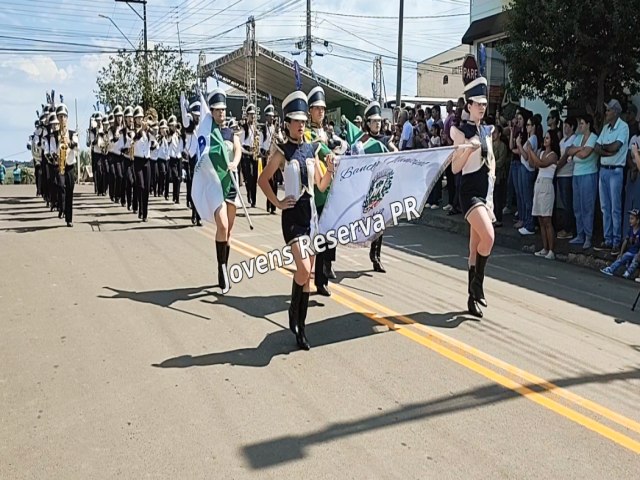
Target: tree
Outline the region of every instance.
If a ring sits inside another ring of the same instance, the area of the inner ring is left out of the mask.
[[[96,93],[99,102],[112,109],[118,104],[124,107],[128,105],[136,106],[145,104],[156,109],[160,118],[168,118],[171,114],[180,115],[179,100],[181,91],[189,92],[197,78],[195,70],[174,51],[164,47],[160,44],[156,44],[153,49],[148,51],[148,72],[149,78],[147,83],[145,77],[144,51],[140,49],[133,53],[121,52],[111,57],[109,65],[105,67],[99,72],[97,80],[98,89]]]
[[[510,72],[511,87],[515,94],[530,99],[538,96],[551,107],[584,106],[589,112],[601,115],[604,109],[604,102],[610,98],[617,98],[623,103],[627,96],[636,94],[640,88],[640,36],[637,29],[640,22],[639,0],[591,0],[587,2],[575,0],[512,0],[507,15],[506,31],[508,38],[499,49],[506,59]]]

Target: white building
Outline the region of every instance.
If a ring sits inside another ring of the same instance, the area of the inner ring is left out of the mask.
[[[471,51],[470,45],[460,45],[453,48],[426,59],[418,63],[417,70],[417,97],[432,97],[458,99],[461,96],[464,89],[462,78],[462,65],[465,58]]]

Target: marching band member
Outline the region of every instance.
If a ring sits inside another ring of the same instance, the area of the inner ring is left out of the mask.
[[[157,196],[165,196],[165,199],[168,199],[168,192],[165,191],[167,174],[167,164],[169,160],[169,142],[168,137],[169,137],[167,121],[163,119],[159,122],[158,153],[158,173],[156,189],[157,189]]]
[[[265,117],[265,124],[261,129],[261,134],[262,142],[260,148],[260,155],[263,160],[264,164],[266,164],[267,158],[270,151],[272,142],[277,138],[275,131],[274,116],[275,118],[275,109],[273,105],[269,104],[265,109],[264,113]],[[279,169],[273,178],[269,179],[269,183],[274,194],[277,194],[278,177]],[[271,214],[275,214],[277,208],[267,199],[266,203],[267,211]],[[280,142],[282,142],[283,138],[279,138]]]
[[[152,192],[155,198],[157,195],[158,161],[160,150],[160,142],[159,123],[154,123],[149,125],[149,134],[151,139],[150,160],[149,164],[150,166],[150,182],[149,197]]]
[[[485,115],[487,104],[487,80],[482,76],[466,85],[464,92],[470,117],[465,125],[451,128],[451,136],[456,146],[471,145],[471,147],[457,149],[453,156],[452,167],[454,174],[462,173],[460,185],[460,201],[466,219],[470,225],[468,288],[468,309],[471,314],[478,317],[484,316],[479,306],[487,306],[483,290],[485,267],[492,250],[494,240],[493,187],[495,176],[495,161],[492,145],[493,126],[485,126],[480,123]]]
[[[123,156],[123,181],[124,187],[123,196],[121,203],[124,207],[124,202],[126,197],[127,210],[137,212],[138,203],[137,198],[134,194],[135,178],[133,166],[133,154],[132,150],[133,144],[133,138],[135,134],[134,120],[133,116],[134,110],[132,106],[127,106],[124,110],[124,115],[125,125],[122,131],[122,142],[120,151]]]
[[[169,117],[168,125],[170,129],[169,142],[169,153],[170,157],[168,167],[168,173],[165,194],[165,199],[168,199],[168,186],[169,182],[172,182],[173,203],[179,204],[179,200],[182,177],[181,161],[184,142],[181,137],[178,127],[177,119],[174,114]]]
[[[320,149],[318,155],[320,161],[319,166],[323,175],[327,171],[326,156],[332,153],[332,147],[336,148],[336,138],[341,148],[343,141],[337,137],[329,138],[323,127],[326,110],[325,92],[321,86],[316,86],[309,93],[307,98],[311,120],[310,125],[305,131],[305,139],[309,142],[316,144]],[[332,296],[328,287],[329,279],[336,279],[331,263],[335,260],[335,247],[318,254],[315,265],[314,283],[319,294],[325,296]],[[314,199],[319,216],[322,212],[331,187],[321,192],[316,186]],[[346,142],[343,147],[346,151]]]
[[[41,159],[41,184],[40,188],[44,200],[49,208],[50,200],[48,185],[49,172],[48,167],[48,162],[45,150],[50,132],[50,127],[48,122],[49,118],[49,106],[44,106],[42,115],[41,116],[41,122],[42,130],[39,139],[39,148]]]
[[[30,142],[28,147],[31,151],[34,164],[36,188],[36,196],[40,196],[42,193],[41,187],[42,175],[42,164],[41,139],[43,132],[42,119],[44,115],[41,115],[39,119],[35,121],[35,128],[34,132],[30,138]]]
[[[363,154],[374,153],[397,152],[398,150],[391,140],[391,136],[387,136],[383,135],[381,130],[382,124],[381,108],[379,103],[374,101],[368,105],[364,112],[365,122],[365,134],[360,140],[362,143]],[[371,243],[370,250],[370,258],[375,272],[386,273],[380,259],[381,249],[383,238],[383,233],[378,238]]]
[[[187,176],[187,205],[192,211],[191,220],[194,225],[202,226],[201,220],[196,208],[192,201],[191,194],[191,190],[194,172],[198,156],[198,149],[197,130],[199,119],[200,102],[196,101],[192,102],[188,107],[191,113],[187,113],[187,107],[185,96],[181,95],[181,105],[182,123],[185,133],[185,152],[187,156],[188,162],[186,166]],[[198,115],[194,114],[197,109]]]
[[[150,167],[149,163],[152,139],[149,133],[149,126],[148,122],[143,121],[144,113],[142,106],[136,106],[133,115],[135,133],[133,139],[135,183],[135,194],[139,208],[138,211],[138,218],[147,223],[148,206],[150,182]]]
[[[227,293],[230,289],[227,268],[230,250],[230,239],[236,216],[237,202],[240,194],[235,187],[237,180],[237,168],[240,162],[242,152],[239,137],[231,128],[224,126],[226,115],[226,95],[223,90],[216,88],[208,96],[206,101],[202,93],[198,91],[201,104],[200,121],[197,133],[198,142],[202,144],[201,156],[208,156],[220,180],[225,195],[223,205],[215,212],[216,232],[216,250],[218,266],[218,281],[223,294]],[[209,111],[205,110],[208,105]]]
[[[122,175],[122,167],[120,163],[121,159],[118,149],[120,138],[120,132],[123,127],[123,113],[121,105],[117,105],[109,116],[110,124],[107,136],[109,143],[108,157],[109,169],[109,179],[110,199],[116,203],[120,203],[121,199],[121,191],[120,191]]]
[[[49,134],[46,140],[48,149],[45,149],[47,160],[47,188],[49,199],[49,205],[51,213],[56,208],[60,213],[58,182],[58,168],[56,158],[58,150],[59,122],[54,108],[49,109],[48,125],[49,123]]]
[[[64,173],[59,173],[60,204],[60,208],[64,215],[67,227],[72,227],[73,207],[73,195],[75,183],[75,166],[77,162],[79,140],[78,139],[77,132],[68,130],[68,110],[65,104],[60,104],[57,108],[56,112],[59,123],[59,133],[57,145],[57,158],[61,161],[64,155]]]
[[[91,116],[89,122],[89,128],[87,129],[86,142],[86,146],[90,148],[91,166],[92,170],[94,179],[94,194],[98,195],[98,174],[97,155],[94,150],[94,146],[97,141],[97,120],[98,112],[94,112]]]
[[[298,240],[304,237],[312,237],[318,232],[314,198],[314,189],[316,185],[321,192],[325,192],[331,181],[335,166],[333,153],[325,157],[327,168],[325,173],[321,174],[319,154],[320,146],[305,141],[305,123],[307,119],[307,97],[303,92],[297,91],[289,95],[283,103],[287,140],[283,143],[274,143],[269,160],[258,181],[261,189],[273,204],[283,210],[281,223],[284,240],[290,246],[296,265],[296,271],[293,278],[291,303],[289,309],[289,327],[296,336],[298,347],[307,350],[311,349],[304,332],[309,299],[311,271],[313,267],[314,257],[303,257]],[[284,173],[285,199],[279,200],[269,184],[269,179],[273,177],[277,169],[282,169]]]
[[[256,135],[260,134],[255,131],[254,122],[256,111],[256,107],[252,104],[248,104],[246,111],[246,118],[241,130],[240,136],[240,140],[242,147],[242,159],[241,161],[242,175],[246,184],[248,202],[252,208],[256,206],[257,180],[258,165],[257,156],[258,152],[255,151]]]

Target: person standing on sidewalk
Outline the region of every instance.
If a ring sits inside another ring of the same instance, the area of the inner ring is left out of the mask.
[[[624,169],[626,163],[629,144],[629,127],[620,117],[623,109],[617,99],[612,99],[606,106],[605,118],[606,123],[599,137],[594,151],[600,156],[600,170],[599,189],[601,208],[603,215],[604,241],[593,249],[600,251],[606,251],[610,250],[612,255],[618,255],[620,251],[622,219],[622,197]]]

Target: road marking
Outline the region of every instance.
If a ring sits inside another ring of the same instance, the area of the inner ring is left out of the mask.
[[[547,397],[542,393],[538,393],[522,383],[507,377],[484,366],[446,346],[434,341],[433,338],[533,383],[532,387],[540,387],[547,393],[553,394],[636,432],[640,432],[640,423],[615,412],[605,407],[566,390],[510,364],[416,322],[411,318],[397,313],[383,306],[334,284],[332,299],[369,318],[375,322],[381,324],[467,368],[521,395],[530,400],[571,420],[640,455],[640,442]],[[250,245],[237,240],[231,245],[234,249],[250,258],[265,253]],[[366,306],[370,307],[405,324],[422,331],[429,336],[424,336],[377,314],[367,311]],[[293,276],[292,272],[278,268],[275,270],[287,276]],[[201,230],[207,236],[214,236]]]

